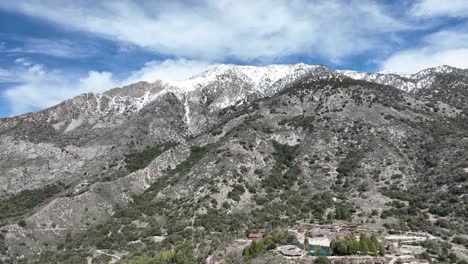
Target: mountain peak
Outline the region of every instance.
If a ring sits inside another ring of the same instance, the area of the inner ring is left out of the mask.
[[[444,74],[456,72],[461,71],[461,69],[446,65],[442,65],[434,67],[433,67],[422,70],[414,74],[413,76],[417,78],[423,78],[428,75],[435,74]]]
[[[247,83],[251,83],[254,87],[259,88],[264,86],[273,84],[283,78],[289,76],[295,76],[304,74],[308,71],[317,67],[316,65],[309,65],[302,63],[297,64],[274,64],[266,66],[254,66],[225,64],[220,64],[212,68],[193,76],[187,80],[177,81],[171,81],[165,82],[171,86],[177,87],[186,92],[194,90],[197,87],[202,86],[215,81],[219,81],[221,76],[234,76],[241,79]]]

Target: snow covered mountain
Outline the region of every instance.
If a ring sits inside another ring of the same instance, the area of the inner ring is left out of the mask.
[[[175,96],[184,106],[185,122],[190,126],[194,116],[202,109],[212,113],[230,106],[241,104],[257,99],[270,96],[280,91],[293,82],[306,75],[316,78],[351,78],[395,87],[406,92],[416,94],[426,89],[424,94],[427,96],[437,91],[437,87],[432,87],[439,76],[452,74],[468,77],[467,71],[447,66],[443,66],[427,69],[414,74],[405,74],[388,72],[370,73],[345,70],[336,70],[320,65],[308,65],[301,63],[292,65],[246,66],[230,65],[222,64],[182,81],[157,81],[153,83],[141,82],[120,88],[115,88],[101,94],[84,94],[71,99],[51,108],[37,113],[28,114],[18,117],[23,118],[41,119],[47,116],[46,121],[53,123],[56,130],[66,132],[77,128],[85,123],[96,128],[110,126],[121,122],[115,120],[125,119],[138,113],[156,101],[160,97],[169,93]],[[73,120],[72,124],[65,124]],[[195,126],[194,131],[198,130]]]
[[[446,167],[442,164],[460,164],[465,171],[466,121],[468,106],[468,71],[445,66],[425,70],[415,74],[381,73],[365,73],[350,71],[339,71],[320,65],[295,65],[248,66],[220,65],[182,81],[140,82],[98,94],[83,94],[45,110],[0,120],[0,200],[4,205],[0,217],[0,251],[0,258],[33,257],[40,252],[57,251],[71,233],[80,232],[117,217],[116,210],[130,204],[134,196],[142,193],[159,183],[157,197],[149,197],[148,204],[160,198],[169,198],[174,205],[167,218],[193,223],[188,217],[201,217],[212,207],[223,213],[240,212],[264,206],[256,201],[256,194],[274,194],[269,201],[279,201],[300,189],[307,193],[323,190],[334,192],[350,190],[363,192],[370,197],[383,197],[379,190],[424,188],[413,183],[426,183],[431,180],[443,199],[450,198],[450,203],[459,200],[445,195],[458,186],[460,167]],[[278,159],[277,150],[292,159],[284,163]],[[438,180],[447,176],[447,187],[441,188]],[[246,195],[234,196],[241,183]],[[296,217],[303,209],[297,208],[287,217]],[[435,189],[421,189],[417,193],[431,193]],[[454,211],[461,206],[451,208],[453,216],[461,216]],[[110,239],[107,231],[102,233],[105,241]],[[226,201],[234,210],[223,207]],[[300,203],[293,201],[286,208]],[[279,215],[267,218],[281,219]],[[157,206],[170,204],[157,202]],[[356,206],[363,205],[356,199]]]
[[[102,112],[117,112],[122,114],[128,112],[138,112],[147,104],[152,102],[159,96],[168,92],[172,93],[185,102],[187,112],[190,112],[190,102],[199,98],[202,92],[205,102],[209,101],[209,97],[215,97],[210,100],[212,108],[220,109],[247,101],[250,98],[259,98],[273,95],[292,82],[308,74],[314,75],[318,78],[338,77],[343,76],[358,80],[362,80],[395,87],[406,92],[413,93],[417,90],[431,87],[437,75],[454,73],[468,75],[466,71],[447,66],[443,66],[427,69],[414,74],[409,74],[389,72],[370,73],[345,70],[336,70],[320,65],[308,65],[301,63],[292,65],[272,65],[260,67],[254,66],[243,66],[222,64],[194,76],[186,80],[149,83],[142,82],[96,96],[97,109]],[[104,104],[100,103],[104,99]],[[136,90],[140,92],[131,92]]]
[[[417,90],[431,87],[438,75],[447,74],[468,75],[466,71],[448,66],[444,65],[438,67],[425,69],[414,74],[410,74],[391,72],[368,73],[345,70],[338,70],[337,72],[353,79],[359,80],[363,80],[391,86],[395,87],[406,92],[413,93]]]

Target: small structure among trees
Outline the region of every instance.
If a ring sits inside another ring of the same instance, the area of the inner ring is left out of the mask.
[[[259,232],[257,233],[249,233],[247,238],[250,240],[258,240],[263,239],[264,235],[265,235],[264,232]]]

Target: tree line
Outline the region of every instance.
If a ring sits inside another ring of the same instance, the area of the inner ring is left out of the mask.
[[[338,238],[331,241],[330,248],[330,254],[337,255],[358,255],[356,254],[364,255],[385,256],[386,252],[385,246],[377,240],[377,238],[373,235],[369,237],[366,234],[362,233],[358,241],[354,234],[347,235],[342,238]]]

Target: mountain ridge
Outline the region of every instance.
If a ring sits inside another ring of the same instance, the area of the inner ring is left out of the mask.
[[[432,74],[457,72],[467,75],[467,70],[457,68],[445,65],[425,69],[413,74],[407,74],[392,72],[362,72],[350,70],[333,70],[332,68],[322,65],[310,65],[302,63],[297,64],[275,64],[264,66],[249,66],[229,64],[221,64],[197,74],[185,80],[175,81],[166,81],[158,80],[152,83],[142,81],[121,87],[116,87],[99,94],[90,93],[82,94],[64,101],[59,104],[43,110],[22,114],[18,116],[28,115],[44,111],[57,106],[66,102],[72,102],[84,96],[90,97],[94,96],[97,103],[96,110],[101,110],[100,98],[104,98],[111,103],[111,108],[115,107],[117,112],[121,113],[132,109],[138,112],[145,104],[149,103],[162,93],[172,92],[180,96],[193,91],[212,82],[218,81],[220,76],[233,75],[240,75],[244,78],[244,82],[253,82],[255,90],[268,95],[274,94],[278,90],[266,91],[260,88],[270,86],[284,78],[288,78],[287,82],[290,82],[308,73],[312,70],[321,67],[328,69],[334,72],[338,75],[342,75],[357,80],[365,80],[382,84],[394,86],[406,92],[411,92],[419,85],[414,83],[415,80],[422,79]],[[232,105],[233,102],[230,102],[220,107],[226,107]],[[429,86],[431,83],[425,83],[418,86]],[[398,78],[397,83],[393,80],[394,76]],[[404,82],[405,78],[411,80],[411,82]],[[10,117],[0,118],[3,119],[16,118]],[[120,105],[127,105],[131,107],[123,107]],[[132,102],[131,97],[136,99]],[[115,103],[116,99],[121,101]]]
[[[68,255],[62,246],[73,248],[66,238],[72,236],[78,239],[76,248],[86,248],[88,253],[97,250],[131,250],[133,254],[141,254],[130,245],[140,238],[145,248],[151,250],[150,234],[168,234],[162,245],[180,250],[186,241],[200,239],[199,231],[207,241],[212,234],[238,232],[244,229],[293,225],[299,221],[320,221],[329,213],[344,207],[358,211],[348,221],[358,222],[372,219],[374,223],[365,223],[377,229],[427,231],[453,238],[455,230],[463,230],[463,218],[467,213],[463,206],[463,169],[468,167],[468,158],[463,151],[466,141],[466,100],[464,85],[468,83],[463,70],[435,69],[424,72],[421,84],[424,93],[406,91],[396,86],[394,79],[357,76],[355,80],[325,66],[310,67],[300,64],[291,69],[271,67],[265,74],[254,72],[255,82],[242,71],[252,72],[256,69],[245,66],[225,66],[197,75],[182,88],[158,82],[150,83],[143,82],[107,91],[102,95],[84,94],[41,112],[0,120],[0,147],[5,150],[0,154],[0,198],[6,206],[7,218],[1,218],[0,256],[18,261],[23,257],[34,259],[37,253],[50,251]],[[428,212],[437,220],[450,219],[452,226],[448,231],[427,220]],[[392,206],[397,202],[406,204],[405,211]],[[393,215],[387,219],[371,216],[376,209],[378,215]],[[184,243],[173,244],[182,234]],[[119,228],[125,231],[126,237],[120,237]],[[193,251],[202,259],[205,253]],[[419,192],[404,195],[412,189]],[[430,93],[442,90],[447,93]]]

